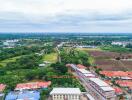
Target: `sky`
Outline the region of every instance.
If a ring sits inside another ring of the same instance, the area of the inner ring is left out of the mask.
[[[0,0],[0,32],[107,32],[112,33],[116,32],[123,33],[132,32],[132,0]]]

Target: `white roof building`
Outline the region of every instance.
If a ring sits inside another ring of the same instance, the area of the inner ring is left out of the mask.
[[[52,98],[52,100],[82,100],[80,99],[81,93],[81,92],[79,88],[53,88],[53,89],[50,93],[50,94]]]
[[[110,99],[111,100],[116,100],[114,99],[115,97],[115,91],[112,87],[102,80],[98,78],[89,78],[90,84],[95,93],[97,93],[101,99],[101,100],[105,100]],[[107,98],[108,99],[106,99],[106,98]]]
[[[99,86],[102,87],[100,86],[106,87],[104,86],[109,86],[107,83],[98,78],[88,78]]]
[[[84,76],[89,77],[96,77],[94,74],[90,73],[88,74],[84,74]]]
[[[87,70],[83,69],[79,69],[77,70],[84,74],[90,74],[91,72]]]
[[[113,88],[109,86],[110,87],[99,87],[104,90],[103,91],[107,92],[108,91],[114,91],[114,89]]]
[[[55,94],[81,94],[81,92],[79,88],[53,88],[53,89],[50,93],[50,95]]]

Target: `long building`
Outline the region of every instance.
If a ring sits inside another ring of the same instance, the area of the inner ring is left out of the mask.
[[[50,93],[50,95],[52,99],[53,100],[81,100],[81,92],[79,88],[53,88],[53,89]]]
[[[113,88],[102,80],[98,78],[92,73],[91,72],[84,69],[79,69],[77,72],[78,76],[80,79],[80,80],[84,82],[89,90],[89,92],[92,92],[92,94],[95,94],[95,97],[100,98],[102,100],[114,100],[115,94],[115,92]]]
[[[97,77],[96,75],[89,71],[85,69],[77,69],[76,72],[80,80],[84,82],[82,83],[85,83],[90,93],[91,91],[95,96],[96,97],[101,99],[99,100],[114,100],[115,98],[115,91],[112,87],[102,80]]]
[[[92,96],[96,98],[96,100],[115,100],[115,92],[114,88],[113,88],[108,84],[102,80],[98,78],[95,74],[87,70],[83,67],[79,68],[75,65],[73,64],[69,64],[71,65],[67,65],[71,67],[71,69],[75,71],[78,76],[78,77],[87,88],[87,91],[92,94],[95,94]]]
[[[98,78],[89,78],[89,80],[88,84],[90,84],[91,89],[100,96],[102,100],[114,100],[115,94],[115,90],[110,86],[106,83],[100,79]]]

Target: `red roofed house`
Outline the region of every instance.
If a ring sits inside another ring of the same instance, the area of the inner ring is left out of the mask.
[[[115,87],[114,87],[116,95],[120,95],[123,94],[123,90],[121,88]]]
[[[116,83],[123,87],[132,87],[132,81],[127,81],[117,80]]]
[[[80,69],[86,69],[86,66],[84,66],[80,64],[79,64],[76,66]]]
[[[17,85],[15,89],[16,90],[27,90],[25,89],[29,90],[32,89],[30,90],[34,89],[36,89],[47,88],[50,84],[51,86],[51,81],[47,81],[49,82],[33,82],[25,83],[17,84]]]
[[[120,71],[100,71],[100,74],[102,74],[106,76],[106,77],[113,78],[120,78],[126,80],[132,80],[132,72],[128,72]]]
[[[132,90],[132,81],[125,81],[119,80],[115,82],[120,85],[120,86],[128,89],[128,93],[129,91],[131,94]]]

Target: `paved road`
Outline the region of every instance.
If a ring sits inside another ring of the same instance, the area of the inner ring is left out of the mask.
[[[93,99],[92,100],[100,100],[98,98],[94,98],[94,96],[93,95],[89,88],[86,86],[86,81],[84,80],[83,82],[81,79],[79,79],[80,84],[82,84],[84,86],[85,89],[86,90],[87,94],[91,95],[91,97],[93,97]],[[78,77],[78,75],[75,72],[74,73],[72,73],[74,76]],[[81,78],[79,77],[79,78]],[[91,92],[91,93],[90,92]]]

